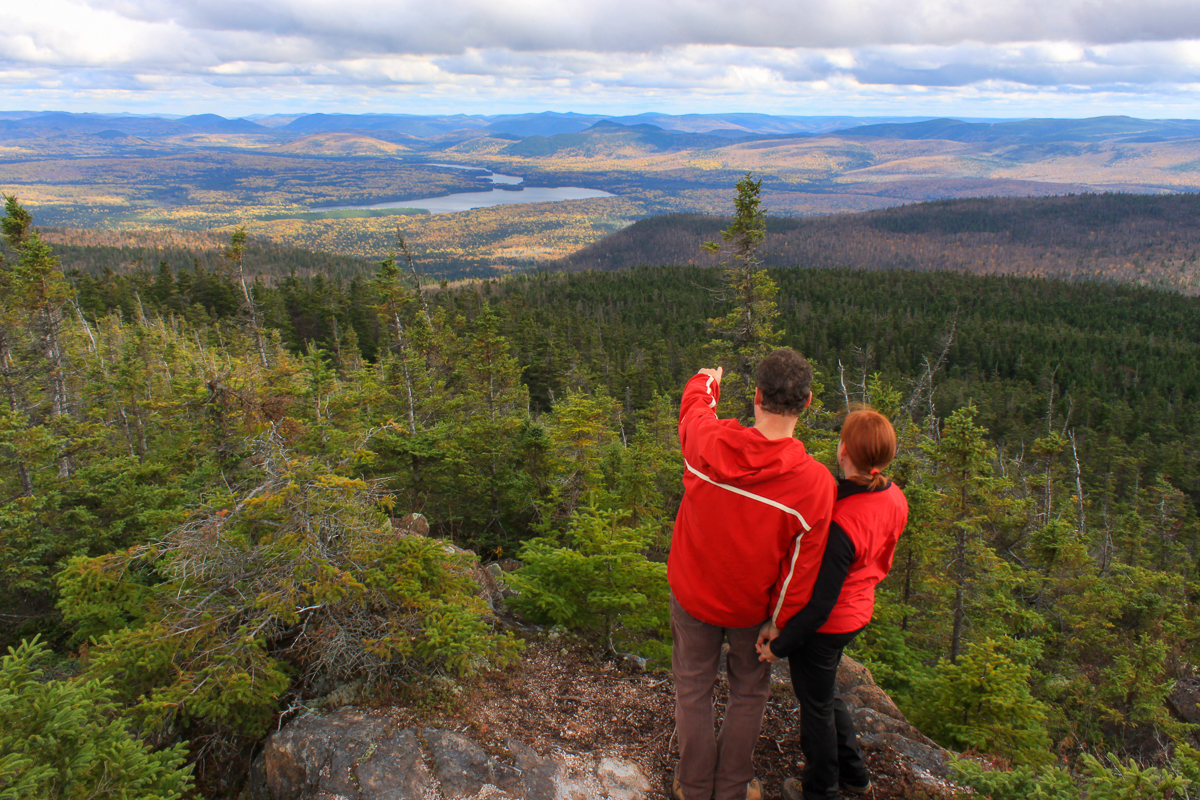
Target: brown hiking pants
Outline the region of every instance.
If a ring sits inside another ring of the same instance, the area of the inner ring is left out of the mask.
[[[680,754],[675,776],[680,782],[685,800],[745,800],[748,782],[754,777],[752,758],[770,691],[770,664],[759,661],[755,647],[760,625],[744,628],[723,628],[695,620],[671,596],[673,646],[672,657],[676,696],[675,718]],[[714,735],[715,715],[713,696],[718,674],[722,645],[726,639],[729,643],[727,662],[729,696],[719,735]]]

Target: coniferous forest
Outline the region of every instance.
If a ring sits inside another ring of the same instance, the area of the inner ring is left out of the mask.
[[[0,667],[0,797],[75,797],[71,789],[104,780],[140,797],[237,794],[214,778],[218,765],[242,764],[256,741],[305,701],[356,680],[401,703],[518,659],[521,640],[499,626],[471,588],[472,550],[485,561],[516,557],[514,612],[578,631],[599,649],[670,663],[665,557],[682,486],[675,417],[682,384],[702,365],[727,367],[722,414],[744,416],[748,363],[776,344],[797,347],[817,368],[816,400],[796,433],[832,469],[840,420],[849,404],[869,403],[893,419],[902,445],[891,471],[913,509],[873,621],[853,649],[916,726],[942,745],[991,759],[959,762],[959,779],[994,797],[1185,797],[1200,791],[1196,730],[1174,713],[1168,696],[1196,677],[1200,542],[1200,299],[1117,285],[930,272],[776,268],[758,263],[763,223],[753,180],[719,250],[724,268],[661,266],[609,272],[535,273],[452,286],[424,282],[404,243],[370,275],[260,279],[239,231],[218,263],[163,263],[153,270],[83,272],[60,263],[16,199],[7,200],[0,319],[0,627],[10,654]],[[429,522],[431,537],[405,535],[416,514]]]

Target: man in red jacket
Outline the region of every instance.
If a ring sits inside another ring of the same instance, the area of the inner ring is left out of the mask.
[[[807,602],[820,564],[836,490],[834,477],[792,436],[800,414],[811,402],[812,369],[806,360],[792,349],[778,349],[766,357],[756,370],[755,425],[749,428],[716,415],[722,369],[702,369],[684,388],[678,428],[685,462],[684,495],[673,532],[667,571],[672,592],[673,669],[676,688],[676,724],[680,753],[672,788],[676,800],[760,800],[761,784],[754,776],[752,757],[769,693],[770,665],[759,661],[756,645],[760,625],[768,619],[788,619]],[[720,733],[715,736],[713,696],[723,642],[727,640],[729,697]]]

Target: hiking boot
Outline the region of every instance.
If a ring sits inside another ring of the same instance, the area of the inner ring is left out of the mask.
[[[786,800],[804,800],[802,784],[799,778],[787,778],[783,785],[783,795]],[[864,786],[841,782],[839,787],[842,791],[857,795],[864,796],[870,794],[873,788],[871,781],[868,778]]]
[[[747,789],[747,800],[762,800],[763,794],[761,779],[753,778],[748,782]],[[672,775],[671,790],[671,796],[672,800],[684,800],[681,783],[678,779]]]
[[[840,788],[842,791],[861,796],[866,795],[871,793],[873,786],[868,777],[863,785],[858,785],[843,781],[840,782]]]

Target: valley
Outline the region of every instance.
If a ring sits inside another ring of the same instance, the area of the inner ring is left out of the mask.
[[[255,122],[214,117],[173,120],[60,114],[1,120],[0,188],[27,203],[42,224],[80,229],[222,232],[244,225],[252,238],[377,261],[393,247],[397,227],[435,273],[448,277],[483,276],[548,265],[640,219],[668,213],[731,214],[733,185],[748,170],[763,180],[763,202],[770,213],[788,218],[861,212],[948,198],[1030,197],[1088,193],[1174,194],[1200,191],[1200,125],[1185,121],[1147,121],[1121,117],[1000,123],[840,120],[733,115],[708,117],[594,118],[577,115],[520,115],[508,118],[317,115]],[[471,171],[446,167],[478,167],[525,179],[515,194],[572,186],[613,196],[458,211],[430,216],[403,203],[488,190]]]

